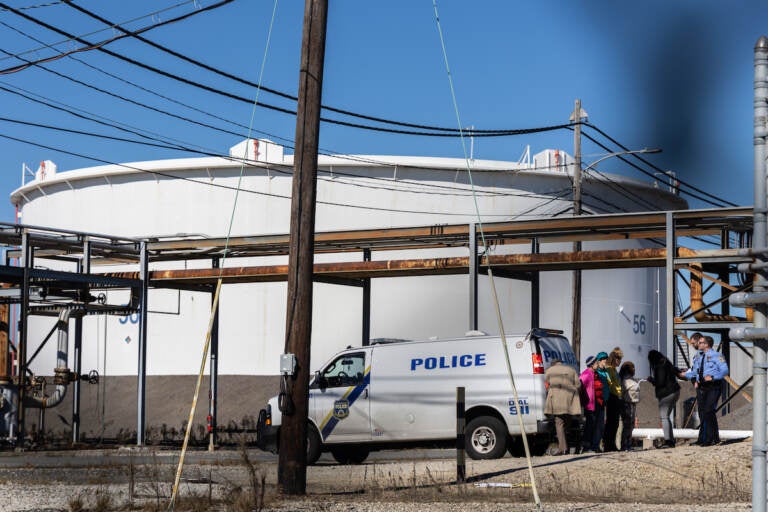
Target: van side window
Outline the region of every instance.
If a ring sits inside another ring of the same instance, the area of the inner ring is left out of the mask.
[[[353,354],[345,354],[337,358],[326,367],[321,373],[321,380],[323,380],[327,387],[336,387],[355,386],[363,383],[365,368],[365,353],[355,353]]]

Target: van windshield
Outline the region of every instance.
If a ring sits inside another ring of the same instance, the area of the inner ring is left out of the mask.
[[[345,354],[336,358],[320,372],[319,377],[325,387],[336,387],[362,384],[365,370],[365,353],[359,353]]]
[[[541,352],[543,364],[545,370],[551,366],[551,363],[554,358],[561,360],[563,364],[567,364],[573,367],[578,371],[579,366],[570,344],[566,338],[562,336],[552,335],[553,336],[537,337],[538,344]]]

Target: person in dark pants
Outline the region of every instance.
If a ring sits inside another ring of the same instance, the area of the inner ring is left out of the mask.
[[[596,388],[596,380],[598,385],[600,384],[599,379],[596,375],[597,363],[597,359],[593,356],[587,356],[585,363],[586,368],[580,375],[580,379],[582,384],[581,393],[581,403],[584,409],[585,421],[584,429],[582,437],[582,452],[599,450],[599,443],[602,435],[596,435],[598,418],[602,422],[604,419],[603,410],[602,387]]]
[[[619,374],[622,384],[622,390],[623,408],[621,414],[622,430],[620,447],[622,451],[630,451],[633,449],[632,442],[632,435],[636,419],[636,412],[637,404],[640,399],[640,391],[639,384],[635,379],[635,365],[630,361],[625,361],[620,368]]]
[[[659,351],[651,350],[648,355],[651,373],[647,380],[654,386],[656,396],[658,400],[659,413],[665,442],[658,448],[674,448],[676,443],[673,431],[674,425],[673,416],[680,393],[680,386],[677,381],[678,376],[681,372]]]
[[[596,354],[595,380],[594,380],[596,401],[594,439],[593,437],[592,451],[599,453],[603,451],[600,445],[604,437],[605,425],[605,412],[610,392],[609,389],[609,380],[606,367],[608,355],[602,351]]]
[[[693,360],[692,369],[680,375],[693,381],[697,391],[697,402],[701,417],[700,440],[695,443],[704,446],[710,446],[719,443],[719,431],[716,413],[717,402],[722,391],[722,381],[729,372],[727,363],[723,355],[713,349],[714,341],[710,335],[698,339],[698,345],[699,351]]]
[[[609,392],[607,396],[606,417],[605,431],[603,438],[603,450],[606,452],[618,451],[616,440],[621,412],[623,408],[622,391],[621,381],[618,374],[618,369],[621,363],[623,356],[623,352],[619,347],[615,347],[608,356],[607,363],[605,368],[608,376],[609,386]]]

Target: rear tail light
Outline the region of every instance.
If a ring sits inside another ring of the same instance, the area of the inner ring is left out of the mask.
[[[533,374],[544,374],[544,367],[542,358],[542,354],[532,354]]]

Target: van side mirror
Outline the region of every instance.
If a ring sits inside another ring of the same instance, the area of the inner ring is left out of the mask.
[[[314,379],[311,386],[313,388],[317,388],[324,389],[328,386],[327,380],[319,371],[315,371],[314,375]]]

